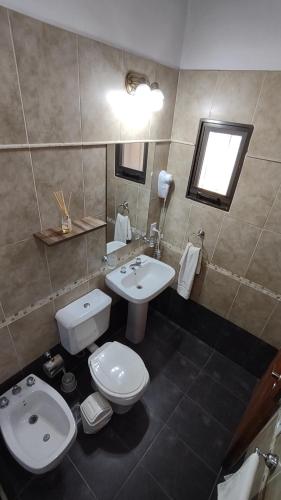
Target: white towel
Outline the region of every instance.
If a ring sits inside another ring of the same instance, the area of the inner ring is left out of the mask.
[[[199,274],[200,270],[201,262],[201,249],[192,245],[192,243],[188,243],[180,261],[180,269],[178,279],[177,293],[187,300],[190,295],[194,279],[195,274]]]
[[[131,241],[132,237],[131,226],[129,217],[118,213],[117,216],[115,224],[114,240],[116,241],[120,241],[124,243],[128,242],[126,241]]]
[[[259,457],[257,453],[252,453],[248,458],[243,464],[237,472],[231,475],[227,476],[225,482],[218,484],[217,488],[218,492],[218,500],[249,500],[252,488],[257,470],[259,462]]]

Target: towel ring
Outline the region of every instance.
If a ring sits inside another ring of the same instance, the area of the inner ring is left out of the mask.
[[[203,249],[203,243],[205,235],[205,231],[201,228],[196,232],[192,232],[190,236],[195,236],[200,238],[201,242],[201,249]],[[188,243],[189,241],[189,235],[188,237]]]
[[[125,201],[119,205],[118,204],[118,208],[121,208],[122,210],[122,214],[123,216],[126,211],[129,216],[130,211],[129,213],[129,208],[128,203],[129,202]]]

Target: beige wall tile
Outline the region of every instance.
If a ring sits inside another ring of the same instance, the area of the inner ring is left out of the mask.
[[[228,319],[237,325],[255,335],[260,335],[269,317],[277,303],[275,299],[245,285],[241,285],[230,312]]]
[[[32,173],[30,158],[29,153],[25,151],[14,151],[10,152],[0,151],[0,197],[1,201],[0,208],[0,217],[1,221],[0,228],[0,245],[4,245],[22,240],[30,237],[32,233],[36,232],[40,230],[40,224]]]
[[[22,109],[18,84],[15,61],[13,51],[8,19],[8,14],[6,8],[0,7],[0,72],[1,76],[0,83],[0,144],[23,144],[27,142]]]
[[[56,149],[44,149],[32,151],[32,158],[34,169],[34,174],[42,223],[43,228],[56,227],[61,224],[61,215],[54,197],[53,192],[63,190],[66,204],[68,204],[70,194],[72,192],[70,210],[70,215],[72,219],[84,217],[84,200],[81,150],[72,148],[58,148]]]
[[[0,281],[2,285],[0,289],[0,298],[6,317],[45,297],[51,292],[44,247],[44,246],[33,238],[16,244],[1,247],[0,252]]]
[[[182,70],[180,72],[175,110],[172,134],[173,139],[181,140],[194,143],[197,135],[200,118],[208,118],[211,109],[212,99],[216,86],[218,75],[218,71],[200,71]]]
[[[281,473],[277,474],[277,475],[266,483],[265,493],[263,495],[263,500],[279,500],[280,498],[281,484]]]
[[[99,289],[103,291],[105,291],[105,278],[103,274],[101,274],[96,277],[91,279],[89,282],[89,290]]]
[[[7,327],[3,327],[5,328],[0,329],[0,383],[4,382],[7,379],[16,373],[20,370],[20,368],[12,340]]]
[[[75,300],[78,299],[89,292],[89,284],[88,282],[78,286],[69,292],[65,293],[65,294],[58,297],[54,300],[55,309],[56,311],[64,307]]]
[[[225,216],[222,225],[222,227],[212,260],[212,262],[241,276],[245,274],[258,239],[260,234],[260,230],[254,226],[235,219],[229,216]]]
[[[263,340],[264,340],[278,349],[281,349],[281,303],[279,303],[275,309],[266,326],[263,332],[262,331],[262,336]]]
[[[267,219],[265,226],[266,229],[279,233],[281,233],[281,190],[277,195],[272,206]]]
[[[81,140],[78,78],[77,43],[77,36],[67,31],[49,25],[17,13],[13,11],[10,15],[24,108],[29,139],[31,143],[64,142],[73,142]]]
[[[172,143],[170,149],[170,151],[167,170],[173,175],[173,184],[172,188],[173,192],[173,196],[178,197],[176,198],[184,199],[186,195],[189,178],[192,162],[194,151],[194,147],[182,144]]]
[[[279,234],[267,231],[263,231],[246,276],[250,280],[260,284],[273,291],[280,293],[281,291],[281,235]]]
[[[122,51],[98,42],[83,37],[79,37],[79,63],[81,102],[82,124],[82,129],[83,141],[109,141],[120,140],[120,117],[114,110],[109,98],[111,92],[117,93],[115,98],[118,100],[124,91],[124,76],[122,68]]]
[[[22,368],[31,362],[58,343],[59,339],[52,304],[47,304],[41,308],[18,320],[10,325],[10,330],[19,358],[20,364]]]
[[[140,186],[138,191],[137,210],[137,219],[136,226],[138,231],[147,232],[148,215],[149,211],[150,199],[150,190],[144,188]]]
[[[203,229],[205,233],[203,241],[203,258],[208,261],[210,261],[216,244],[223,217],[223,212],[212,207],[198,203],[194,203],[191,208],[187,232],[187,236],[184,243],[187,244],[188,238],[195,246],[201,246],[201,239],[192,233],[198,234],[199,229]]]
[[[208,269],[205,281],[203,285],[199,300],[200,304],[220,315],[224,317],[227,313],[231,305],[240,284],[231,278],[223,275],[211,269]]]
[[[281,182],[281,165],[276,163],[250,158],[249,157],[245,160],[230,210],[230,215],[249,223],[262,227],[266,220]]]
[[[179,72],[177,70],[158,64],[156,67],[156,80],[159,84],[160,88],[164,94],[164,104],[162,110],[154,113],[152,113],[151,121],[150,138],[153,139],[169,139],[171,135],[177,89],[177,85]]]
[[[185,199],[181,200],[173,196],[167,208],[167,210],[163,234],[164,234],[164,241],[171,243],[172,245],[181,249],[183,244],[187,229],[191,206],[190,200]]]
[[[219,120],[223,120],[244,123],[252,123],[253,114],[255,109],[260,92],[262,83],[264,78],[264,73],[261,71],[220,71],[219,73],[218,82],[212,103],[210,118]]]
[[[86,215],[96,216],[106,212],[106,146],[101,147],[89,148],[83,148],[83,168],[84,178],[85,200],[85,209]]]
[[[103,263],[103,258],[106,253],[106,231],[105,227],[100,229],[92,232],[87,235],[87,247],[88,269],[88,273],[93,273],[97,271],[102,267]]]
[[[267,72],[265,80],[254,118],[254,130],[249,149],[250,152],[256,155],[268,158],[281,159],[281,145],[280,141],[281,125],[281,96],[280,92],[281,80],[281,72]]]
[[[84,236],[76,238],[55,246],[47,248],[47,257],[49,266],[52,288],[55,291],[81,278],[86,275],[87,271],[86,252],[86,241]]]

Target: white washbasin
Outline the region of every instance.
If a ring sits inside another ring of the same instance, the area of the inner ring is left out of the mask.
[[[137,260],[134,259],[126,264],[126,274],[121,273],[121,267],[120,267],[109,273],[106,277],[106,283],[109,288],[130,302],[137,304],[148,302],[162,292],[172,282],[175,275],[175,270],[170,266],[160,261],[145,255],[140,255],[142,263],[140,267],[135,267],[135,270],[130,268],[130,264],[132,264]]]
[[[0,424],[2,435],[9,450],[15,459],[26,469],[35,474],[42,474],[56,467],[75,440],[77,432],[76,424],[70,409],[65,401],[57,391],[34,375],[30,375],[17,384],[22,390],[14,395],[11,389],[1,396],[7,398],[9,402],[7,406],[0,408]],[[34,380],[34,385],[27,386],[27,380],[32,381],[31,376]]]

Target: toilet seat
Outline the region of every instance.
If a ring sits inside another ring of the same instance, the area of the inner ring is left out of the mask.
[[[98,349],[89,357],[88,362],[92,377],[97,387],[104,396],[113,402],[122,405],[131,405],[140,398],[146,387],[149,381],[149,374],[140,356],[130,348],[116,341],[114,342],[108,342]]]

